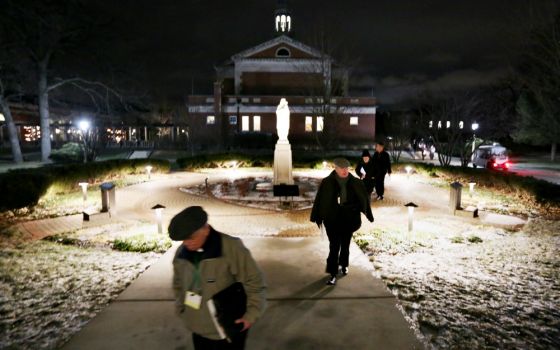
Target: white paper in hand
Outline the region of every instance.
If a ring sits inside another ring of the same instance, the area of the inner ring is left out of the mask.
[[[360,172],[362,175],[366,175],[366,172],[364,168],[362,167],[360,168]]]
[[[322,241],[325,240],[326,234],[326,230],[324,225],[323,223],[320,227],[320,236]]]

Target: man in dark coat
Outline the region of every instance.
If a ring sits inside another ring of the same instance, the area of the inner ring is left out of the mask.
[[[383,200],[384,196],[384,182],[386,174],[391,174],[391,166],[390,157],[388,153],[384,150],[384,143],[379,141],[376,145],[376,151],[372,157],[372,161],[374,169],[375,187],[376,192],[378,200]]]
[[[350,163],[346,159],[338,158],[334,160],[335,170],[328,176],[322,180],[315,199],[310,220],[320,227],[324,223],[329,242],[329,254],[327,260],[326,272],[330,274],[327,285],[336,285],[336,278],[339,271],[339,264],[344,275],[348,274],[349,256],[349,246],[353,234],[361,225],[361,218],[360,213],[364,213],[370,222],[374,220],[367,192],[363,182],[349,173]]]
[[[373,191],[374,187],[374,170],[373,163],[371,160],[371,156],[368,150],[364,149],[362,153],[362,159],[358,163],[355,169],[356,174],[363,182],[366,188],[367,192],[370,196]]]

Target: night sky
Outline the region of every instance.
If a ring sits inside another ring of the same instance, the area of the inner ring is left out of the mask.
[[[351,92],[360,95],[374,95],[387,104],[397,102],[428,87],[436,91],[457,88],[467,89],[492,82],[507,74],[528,39],[526,34],[534,23],[542,22],[550,11],[546,1],[506,0],[395,0],[357,1],[293,0],[288,2],[292,14],[296,39],[312,44],[320,32],[326,33],[336,55],[349,57],[355,69],[351,81]],[[213,66],[227,59],[233,54],[258,44],[273,37],[273,12],[276,6],[276,0],[240,0],[232,1],[186,0],[182,1],[160,0],[118,0],[98,3],[114,18],[111,31],[116,43],[110,51],[115,58],[133,65],[138,78],[148,86],[151,94],[160,98],[164,96],[172,100],[182,100],[187,93],[210,93],[214,75]]]

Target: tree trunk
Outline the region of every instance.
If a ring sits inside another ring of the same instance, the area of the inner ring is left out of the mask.
[[[9,136],[13,158],[15,163],[18,164],[22,163],[23,159],[16,127],[11,114],[11,111],[7,102],[1,95],[0,97],[0,104],[1,110],[5,118],[8,129]]]
[[[38,92],[41,139],[41,158],[43,162],[48,162],[51,151],[50,126],[49,106],[47,74],[47,67],[48,63],[45,60],[38,63]]]
[[[556,159],[556,153],[557,147],[557,143],[552,143],[551,148],[551,160],[553,163]]]

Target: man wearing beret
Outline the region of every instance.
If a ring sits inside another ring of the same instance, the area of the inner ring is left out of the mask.
[[[184,242],[177,249],[173,262],[174,271],[173,278],[173,285],[176,301],[176,310],[185,323],[187,328],[193,333],[193,342],[196,350],[205,349],[243,349],[247,335],[249,329],[264,311],[266,299],[265,294],[266,286],[261,272],[252,256],[240,239],[219,232],[209,225],[207,213],[200,206],[191,206],[179,213],[171,220],[168,231],[172,240]],[[236,282],[242,283],[247,297],[246,313],[240,318],[234,322],[242,326],[242,331],[228,341],[221,338],[210,314],[207,303],[214,295],[230,286]]]
[[[348,274],[349,256],[349,246],[353,234],[361,225],[361,217],[360,213],[364,213],[370,222],[374,220],[367,191],[363,182],[349,173],[350,162],[343,158],[334,159],[335,170],[321,182],[314,203],[310,220],[320,227],[324,224],[329,241],[329,254],[327,260],[326,272],[330,274],[327,285],[335,285],[340,265],[343,276]]]

